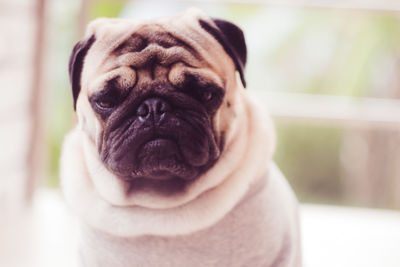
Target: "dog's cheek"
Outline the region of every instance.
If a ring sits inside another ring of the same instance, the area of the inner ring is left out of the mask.
[[[220,106],[217,111],[214,115],[213,120],[213,129],[216,135],[217,135],[216,138],[219,145],[221,145],[223,135],[226,135],[229,131],[229,129],[232,123],[234,123],[235,113],[235,99],[232,95],[230,91],[231,90],[228,90]]]
[[[228,90],[223,102],[218,110],[215,115],[213,121],[214,130],[217,135],[218,145],[219,143],[220,148],[229,145],[232,136],[234,136],[237,129],[238,115],[244,112],[242,109],[242,103],[236,98],[238,98],[237,94],[233,94]]]
[[[229,130],[229,125],[234,122],[227,124],[223,120],[225,110],[219,109],[215,115],[214,118],[213,122],[214,126],[213,132],[214,136],[214,139],[219,150],[219,154],[221,154],[225,147],[226,137],[226,135]]]
[[[181,148],[182,153],[183,153],[185,158],[190,165],[195,166],[202,166],[206,164],[209,160],[210,159],[210,155],[208,154],[209,148],[210,150],[208,139],[205,137],[199,137],[201,138],[191,139],[191,142],[186,142]]]
[[[82,103],[85,101],[82,94],[82,99],[80,98],[77,103],[77,116],[78,122],[77,122],[79,129],[83,131],[89,138],[92,142],[97,143],[98,141],[99,134],[99,130],[101,127],[101,125],[90,106],[90,104],[86,99],[86,103]]]

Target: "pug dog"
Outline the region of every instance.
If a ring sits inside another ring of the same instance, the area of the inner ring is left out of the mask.
[[[70,59],[69,69],[73,98],[77,116],[77,126],[65,137],[61,161],[61,180],[66,202],[81,222],[80,266],[130,267],[134,266],[159,267],[169,266],[178,267],[276,267],[301,266],[297,201],[287,182],[271,159],[274,148],[274,131],[271,121],[249,96],[245,87],[244,70],[247,52],[243,33],[239,27],[225,20],[213,19],[197,9],[191,9],[182,14],[144,21],[125,19],[97,19],[89,24],[85,36],[73,49]]]

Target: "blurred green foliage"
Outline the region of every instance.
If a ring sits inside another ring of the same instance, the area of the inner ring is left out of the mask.
[[[123,9],[125,6],[127,2],[126,0],[96,0],[91,6],[90,10],[89,11],[89,15],[90,19],[94,19],[100,17],[118,17],[120,13]]]
[[[68,78],[68,64],[69,56],[73,46],[77,39],[76,34],[78,15],[73,5],[65,5],[60,2],[49,2],[49,9],[53,11],[49,13],[49,25],[47,29],[48,33],[49,42],[46,48],[49,55],[47,58],[45,82],[48,88],[48,93],[44,110],[46,114],[45,135],[47,146],[46,152],[48,160],[47,163],[47,176],[45,182],[46,186],[54,188],[58,188],[59,184],[59,163],[62,141],[66,133],[71,127],[74,115],[72,101],[72,96]]]
[[[299,70],[308,68],[308,62],[302,61],[303,66],[294,66],[298,69],[287,86],[287,90],[305,93],[339,95],[344,95],[358,97],[369,96],[380,97],[388,97],[384,91],[377,91],[374,83],[376,68],[382,64],[390,58],[396,57],[399,52],[400,36],[400,20],[396,17],[389,13],[373,13],[347,10],[315,10],[311,9],[303,12],[299,21],[295,28],[276,46],[275,50],[265,56],[265,62],[277,66],[288,65],[303,53],[299,49],[304,43],[310,41],[319,42],[318,35],[331,41],[315,45],[315,53],[326,48],[322,46],[332,46],[330,56],[322,68],[313,70],[310,75],[305,75]]]
[[[298,199],[303,202],[326,203],[331,203],[340,204],[342,191],[340,176],[340,160],[339,158],[342,139],[342,131],[335,128],[322,127],[313,125],[291,125],[280,123],[276,124],[277,136],[277,148],[274,159],[285,175],[292,186],[296,191]]]

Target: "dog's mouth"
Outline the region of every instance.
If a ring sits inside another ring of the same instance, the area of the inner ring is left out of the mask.
[[[184,159],[177,143],[171,139],[159,137],[146,142],[138,149],[136,161],[137,163],[137,168],[131,172],[131,178],[144,178],[158,180],[168,180],[174,178],[180,178],[186,180],[190,180],[194,179],[197,173],[189,165],[185,163]]]

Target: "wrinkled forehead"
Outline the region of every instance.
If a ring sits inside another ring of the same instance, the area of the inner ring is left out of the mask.
[[[184,36],[181,30],[179,36],[177,34],[170,32],[167,26],[156,24],[147,24],[145,25],[140,25],[134,32],[115,43],[115,45],[107,53],[109,59],[113,57],[113,62],[120,65],[130,66],[134,68],[141,68],[150,64],[159,64],[163,66],[170,66],[175,63],[180,62],[190,66],[198,67],[200,63],[204,61],[201,55],[201,48],[192,40],[194,33]]]
[[[188,42],[190,42],[189,35],[185,38],[179,37],[175,34],[169,32],[167,27],[157,24],[145,24],[147,25],[142,25],[131,34],[121,41],[117,47],[113,51],[112,49],[112,54],[119,56],[128,53],[141,52],[149,46],[153,44],[162,48],[167,49],[174,47],[180,47],[185,48],[197,56],[197,52],[193,46]]]
[[[95,42],[86,59],[93,71],[107,71],[116,67],[116,65],[128,65],[134,67],[141,67],[149,62],[149,60],[158,60],[161,65],[169,65],[179,61],[191,66],[196,67],[215,64],[215,56],[212,56],[214,50],[218,50],[219,46],[216,40],[202,29],[199,23],[200,17],[192,16],[185,15],[162,18],[155,20],[139,22],[134,20],[120,19],[101,19],[94,22],[90,25],[88,31],[95,35],[97,41]]]

